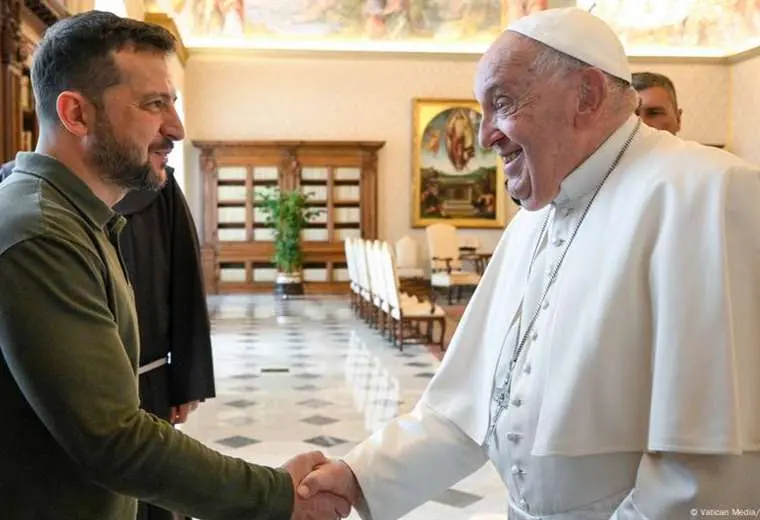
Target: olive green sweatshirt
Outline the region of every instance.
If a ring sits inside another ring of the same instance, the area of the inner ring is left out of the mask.
[[[0,517],[16,520],[135,520],[136,498],[201,519],[234,520],[256,519],[289,520],[294,496],[290,476],[283,470],[259,466],[219,454],[139,408],[137,381],[139,338],[132,291],[118,252],[118,234],[125,221],[94,195],[81,180],[55,159],[41,154],[25,153],[18,155],[15,171],[0,187],[0,418]]]

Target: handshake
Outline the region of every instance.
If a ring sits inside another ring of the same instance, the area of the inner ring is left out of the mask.
[[[350,513],[351,509],[362,497],[362,491],[351,469],[343,461],[327,459],[321,452],[316,451],[299,455],[286,462],[283,467],[290,474],[295,492],[293,513],[290,520],[336,520],[340,518],[346,518]]]

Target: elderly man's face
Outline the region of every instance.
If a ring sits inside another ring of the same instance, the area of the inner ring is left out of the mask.
[[[680,131],[681,123],[681,110],[677,109],[668,91],[664,87],[656,86],[638,92],[640,103],[637,113],[645,124],[656,129],[668,131],[675,135]]]
[[[575,166],[573,150],[576,138],[573,131],[574,109],[577,105],[577,87],[574,83],[576,78],[563,78],[556,74],[538,78],[532,69],[537,50],[525,38],[507,32],[483,57],[478,66],[475,83],[475,95],[481,105],[483,117],[479,135],[481,146],[495,150],[503,161],[508,190],[512,198],[519,200],[523,208],[533,211],[542,208],[557,196],[562,181]]]

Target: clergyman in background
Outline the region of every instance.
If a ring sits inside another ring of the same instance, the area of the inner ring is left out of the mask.
[[[164,182],[160,190],[143,189],[129,192],[113,209],[128,221],[120,235],[121,252],[133,289],[140,333],[140,353],[139,386],[141,407],[175,425],[183,423],[202,401],[215,396],[215,390],[210,327],[200,259],[200,251],[195,224],[182,191],[175,178],[173,168],[166,166],[164,174]],[[136,520],[172,520],[172,514],[161,508],[140,501]]]

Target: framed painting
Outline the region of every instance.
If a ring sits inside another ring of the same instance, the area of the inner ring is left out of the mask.
[[[478,132],[482,116],[477,102],[473,100],[435,99],[414,99],[413,115],[412,172],[412,227],[424,227],[439,222],[447,222],[459,228],[504,228],[506,219],[506,207],[503,168],[496,152],[479,147]]]

